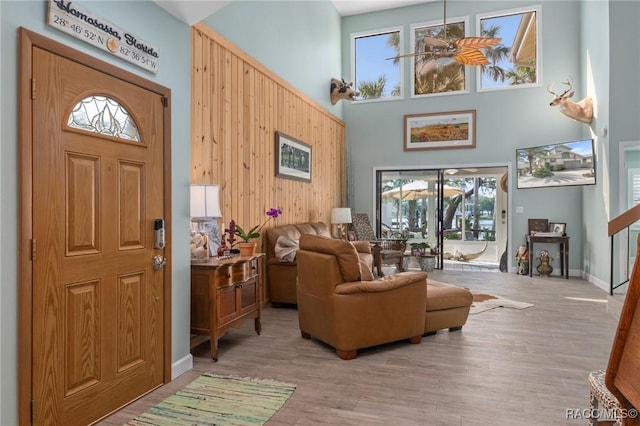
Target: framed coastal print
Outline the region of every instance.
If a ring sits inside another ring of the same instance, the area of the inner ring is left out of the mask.
[[[281,132],[275,132],[275,156],[276,162],[275,169],[275,173],[277,177],[303,181],[306,182],[311,182],[312,147],[308,144],[296,139]]]
[[[475,128],[476,110],[470,110],[439,113],[432,113],[404,115],[404,151],[418,150],[441,149],[475,148]]]

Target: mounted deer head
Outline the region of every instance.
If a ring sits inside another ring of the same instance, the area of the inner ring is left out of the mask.
[[[332,78],[330,88],[330,96],[332,105],[335,105],[338,101],[343,99],[353,101],[360,94],[352,88],[353,83],[348,83],[343,79]]]
[[[569,117],[578,121],[589,124],[592,122],[593,116],[593,103],[590,97],[585,98],[576,103],[569,100],[574,94],[572,80],[563,83],[569,86],[561,95],[553,91],[553,84],[546,89],[555,96],[549,106],[559,106],[560,112]]]

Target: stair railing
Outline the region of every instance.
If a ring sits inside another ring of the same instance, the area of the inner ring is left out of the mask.
[[[610,295],[613,295],[613,291],[623,285],[629,282],[629,278],[620,283],[614,285],[614,236],[626,229],[627,233],[627,253],[630,253],[630,226],[640,220],[640,203],[632,208],[626,211],[615,218],[608,222],[608,235],[610,239]],[[627,254],[627,270],[629,270],[629,257]]]

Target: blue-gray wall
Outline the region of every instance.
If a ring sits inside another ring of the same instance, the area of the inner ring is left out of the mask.
[[[617,190],[618,142],[640,139],[638,114],[640,107],[639,86],[635,75],[640,61],[639,28],[635,23],[640,17],[640,3],[625,1],[525,0],[481,1],[461,0],[447,3],[447,16],[470,16],[471,35],[475,33],[476,14],[501,11],[528,6],[541,5],[541,85],[537,87],[479,93],[475,89],[475,69],[471,69],[469,94],[417,99],[409,99],[409,68],[405,66],[405,101],[352,104],[345,102],[326,107],[345,120],[348,155],[349,206],[373,215],[374,190],[372,177],[374,167],[434,167],[465,164],[510,164],[515,167],[515,148],[593,137],[596,143],[597,181],[596,186],[517,190],[513,175],[509,182],[512,211],[509,212],[512,246],[516,246],[523,240],[529,218],[543,217],[566,223],[571,242],[570,263],[573,271],[582,271],[589,280],[604,288],[608,285],[609,273],[608,243],[606,233],[607,222],[618,214]],[[233,2],[207,19],[206,23],[299,89],[326,106],[328,102],[325,89],[308,80],[323,81],[338,74],[350,81],[350,37],[352,33],[403,25],[405,51],[410,51],[409,26],[414,23],[442,19],[442,2],[437,2],[342,18],[340,31],[333,32],[335,20],[317,25],[311,19],[324,2],[248,2]],[[405,153],[402,149],[402,118],[405,114],[462,110],[477,109],[477,148],[473,150],[443,150]],[[545,87],[554,82],[558,84],[569,77],[573,78],[576,90],[575,101],[590,95],[594,101],[594,122],[590,126],[571,120],[549,105],[550,96]],[[326,72],[325,63],[334,59],[312,55],[323,35],[322,29],[332,29],[324,36],[334,41],[339,33],[341,72]],[[273,33],[283,19],[305,23],[282,25],[297,29],[284,35]],[[515,207],[523,207],[523,214],[515,214]],[[332,13],[323,9],[325,17],[333,17]]]
[[[580,1],[559,2],[542,2],[541,20],[542,84],[537,87],[484,92],[476,92],[476,66],[470,69],[470,93],[464,94],[415,99],[399,101],[344,105],[344,111],[350,155],[351,205],[358,211],[373,213],[374,195],[372,173],[373,167],[435,167],[462,164],[512,164],[515,169],[515,148],[533,146],[580,139],[586,126],[564,117],[557,109],[549,106],[551,98],[545,86],[554,81],[558,84],[569,76],[574,78],[578,98],[584,94],[580,61]],[[581,269],[580,248],[582,244],[582,187],[517,190],[513,172],[509,182],[509,193],[513,206],[522,206],[524,214],[509,214],[512,231],[511,247],[517,247],[525,238],[528,218],[547,218],[552,221],[568,223],[567,230],[571,240],[570,262],[572,269]],[[404,152],[402,148],[403,128],[403,114],[453,111],[475,109],[477,126],[476,148],[472,150],[436,150]],[[344,74],[349,72],[350,34],[380,28],[402,25],[404,29],[404,51],[410,51],[410,24],[442,18],[442,2],[433,3],[396,9],[391,11],[359,15],[343,19],[342,55]],[[539,5],[540,1],[498,1],[492,2],[456,1],[448,4],[447,16],[469,16],[470,34],[476,34],[476,14]],[[408,64],[405,68],[404,93],[410,93]]]
[[[610,147],[609,154],[611,170],[611,209],[614,217],[619,214],[618,179],[618,173],[619,143],[625,141],[640,141],[640,85],[638,81],[638,71],[640,67],[640,27],[637,23],[640,16],[640,2],[632,1],[611,1],[610,6],[610,38],[609,43],[611,68],[610,73],[610,129],[609,133]]]
[[[0,425],[8,426],[17,424],[17,314],[17,283],[18,147],[17,114],[18,28],[21,26],[172,89],[172,202],[173,228],[171,232],[173,242],[172,347],[172,364],[179,366],[190,365],[189,342],[189,279],[190,261],[187,235],[189,231],[188,188],[190,177],[190,28],[149,1],[96,1],[76,2],[86,9],[139,36],[157,47],[160,52],[159,72],[155,75],[110,55],[46,25],[47,1],[0,1],[0,46],[1,56],[0,97],[2,104],[0,119],[0,190],[1,198],[0,215],[2,219],[0,227],[1,252],[0,261],[0,339],[4,348],[0,353]]]
[[[583,236],[583,244],[581,248],[582,269],[588,278],[602,285],[609,282],[609,243],[607,237],[607,223],[611,217],[609,196],[610,178],[612,165],[609,155],[610,133],[609,129],[610,99],[609,83],[610,69],[609,44],[609,2],[582,2],[580,31],[582,43],[581,53],[582,87],[586,88],[585,95],[591,96],[594,101],[594,121],[591,126],[592,132],[587,132],[586,136],[593,137],[595,141],[596,157],[596,186],[584,187],[583,194],[582,217],[583,222],[580,231]]]
[[[470,25],[475,32],[475,14],[542,4],[542,86],[533,88],[476,94],[474,70],[471,76],[471,94],[357,105],[341,102],[332,107],[329,100],[330,77],[350,77],[350,33],[400,25],[405,27],[405,50],[409,50],[409,24],[443,17],[440,2],[341,19],[328,1],[234,1],[207,19],[206,23],[303,93],[345,120],[350,161],[348,166],[351,207],[372,214],[373,196],[372,169],[377,166],[405,166],[436,167],[456,164],[515,163],[515,148],[595,136],[598,149],[596,187],[516,190],[513,177],[509,183],[513,206],[523,206],[524,214],[510,213],[514,246],[520,242],[526,230],[528,217],[544,217],[569,224],[572,269],[582,268],[594,282],[608,282],[608,252],[605,231],[608,220],[617,214],[618,142],[640,139],[640,88],[636,76],[640,63],[640,3],[625,1],[453,1],[448,3],[448,16],[470,15]],[[181,363],[189,352],[189,262],[186,235],[188,228],[188,192],[190,161],[190,49],[189,28],[149,2],[85,1],[77,3],[158,46],[161,54],[160,72],[156,77],[47,26],[45,1],[4,1],[0,1],[0,139],[0,340],[4,345],[0,357],[0,425],[16,424],[17,320],[17,112],[17,28],[21,25],[142,76],[172,89],[173,269],[173,333],[172,363]],[[407,154],[402,149],[402,115],[412,113],[470,109],[477,109],[477,148],[473,150],[426,151]],[[576,98],[594,96],[596,119],[591,127],[567,119],[548,105],[550,98],[545,85],[563,80],[572,75],[576,84]],[[600,136],[603,126],[608,129],[608,137]]]

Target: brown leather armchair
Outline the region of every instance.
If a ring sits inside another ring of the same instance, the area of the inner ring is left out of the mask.
[[[405,339],[415,344],[420,343],[424,330],[426,290],[426,272],[405,272],[374,280],[366,268],[361,267],[356,250],[351,242],[310,235],[301,235],[297,259],[298,286],[297,290],[299,325],[303,339],[313,337],[334,347],[338,356],[346,360],[355,358],[359,349]]]

